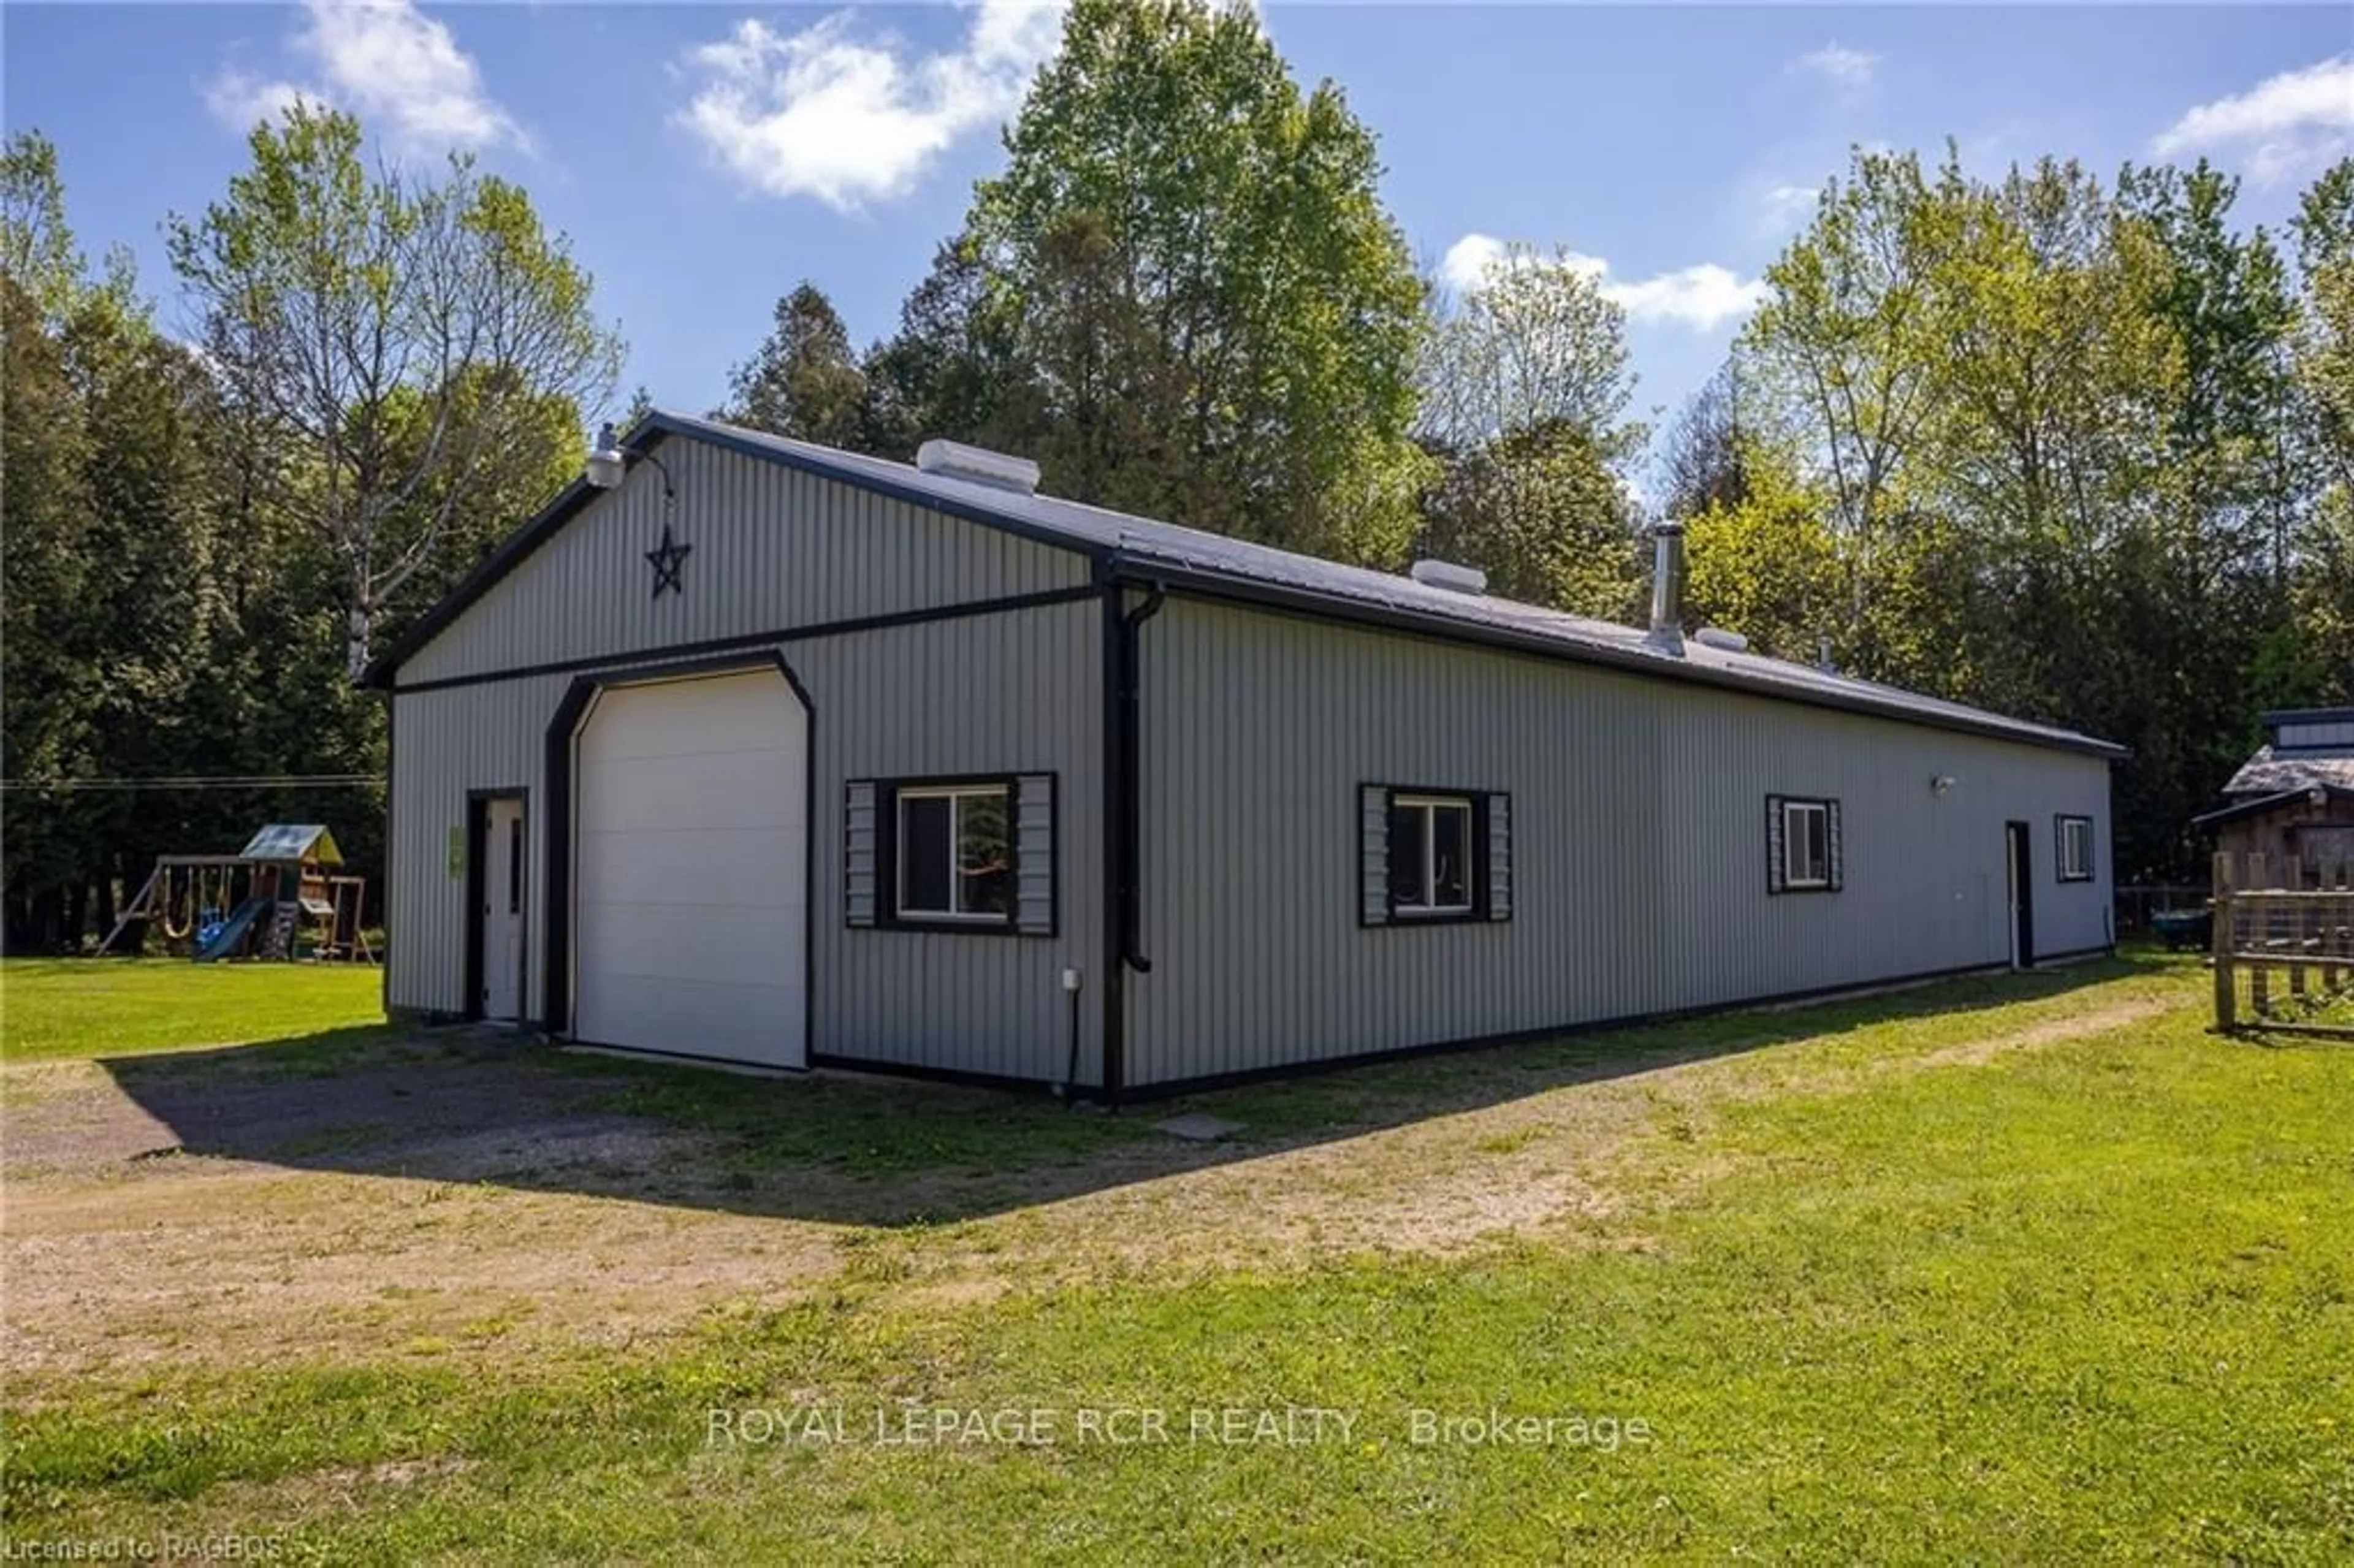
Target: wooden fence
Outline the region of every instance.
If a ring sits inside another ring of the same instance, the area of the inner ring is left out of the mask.
[[[2179,910],[2198,911],[2208,908],[2211,890],[2207,885],[2125,885],[2115,889],[2115,930],[2120,937],[2149,931],[2152,913]]]
[[[2354,1039],[2354,866],[2344,861],[2322,863],[2252,853],[2243,855],[2218,853],[2214,858],[2212,938],[2215,1025],[2221,1032],[2244,1029]]]

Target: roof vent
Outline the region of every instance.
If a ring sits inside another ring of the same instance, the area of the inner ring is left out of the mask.
[[[1486,574],[1476,567],[1434,559],[1414,561],[1409,572],[1412,580],[1427,587],[1470,595],[1483,595],[1487,588]]]
[[[1040,475],[1038,464],[1030,460],[938,438],[924,441],[917,453],[916,466],[922,473],[978,483],[1026,495],[1034,494]]]
[[[1693,635],[1695,641],[1707,647],[1733,652],[1745,652],[1750,645],[1746,637],[1737,632],[1712,626],[1702,626]]]

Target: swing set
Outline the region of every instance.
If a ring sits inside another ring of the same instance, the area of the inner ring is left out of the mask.
[[[262,828],[239,854],[159,854],[146,882],[126,906],[99,952],[112,952],[127,933],[137,933],[123,948],[134,953],[144,946],[145,932],[152,925],[172,950],[184,950],[198,963],[237,957],[376,963],[376,957],[363,927],[366,878],[335,874],[342,862],[339,849],[323,825],[275,824]]]

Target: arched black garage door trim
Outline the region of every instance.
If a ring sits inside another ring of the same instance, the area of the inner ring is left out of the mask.
[[[571,1030],[572,915],[574,743],[581,723],[597,695],[605,689],[663,681],[772,671],[781,675],[804,709],[809,727],[805,761],[805,791],[804,1037],[806,1055],[814,1059],[816,893],[817,711],[807,689],[781,654],[772,650],[756,653],[645,664],[584,674],[572,682],[546,731],[545,771],[548,843],[546,940],[544,984],[544,1027],[550,1035],[568,1036]]]

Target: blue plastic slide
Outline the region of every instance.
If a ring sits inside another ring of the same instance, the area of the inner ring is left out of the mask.
[[[249,897],[239,906],[227,920],[199,932],[191,955],[196,962],[209,962],[236,950],[255,920],[272,909],[274,901],[265,897]]]

